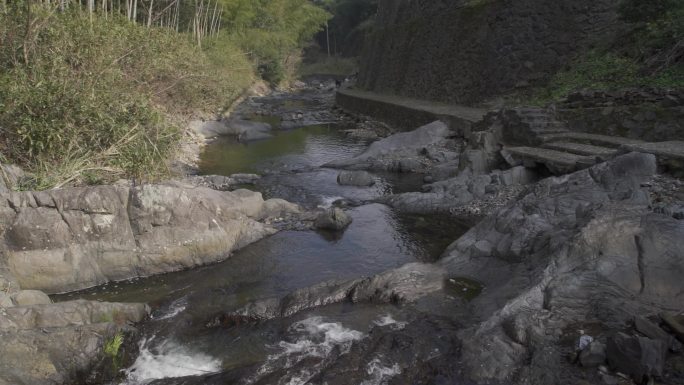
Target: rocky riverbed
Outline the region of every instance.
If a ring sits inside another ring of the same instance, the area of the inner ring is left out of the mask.
[[[121,184],[37,192],[2,192],[2,257],[0,267],[0,384],[86,383],[157,384],[473,384],[602,384],[683,383],[684,224],[682,181],[660,172],[654,155],[630,152],[573,174],[551,177],[547,170],[508,165],[500,154],[498,130],[480,126],[466,134],[438,121],[405,133],[367,118],[348,114],[333,107],[333,83],[315,83],[296,92],[249,98],[226,120],[197,123],[197,132],[213,140],[204,149],[199,164],[202,175],[156,185]]]

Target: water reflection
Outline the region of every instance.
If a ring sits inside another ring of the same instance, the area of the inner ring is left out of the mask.
[[[318,168],[324,163],[358,154],[366,148],[368,142],[344,137],[334,125],[307,127],[290,131],[274,130],[274,138],[245,144],[226,138],[217,141],[206,148],[201,161],[202,173],[226,175],[248,172],[266,174],[255,186],[267,197],[278,197],[309,206],[329,204],[338,199],[354,201],[361,205],[348,210],[354,221],[345,232],[332,235],[328,233],[284,231],[239,250],[223,262],[182,272],[110,284],[88,290],[52,297],[57,301],[80,298],[113,301],[147,302],[153,307],[153,318],[144,326],[146,339],[143,349],[155,365],[155,357],[166,357],[171,363],[203,355],[212,359],[212,368],[220,366],[222,371],[240,367],[248,372],[263,363],[270,353],[269,346],[280,339],[291,323],[313,314],[319,317],[323,314],[356,330],[366,331],[378,317],[388,313],[388,306],[340,305],[315,310],[288,320],[279,320],[256,326],[244,325],[232,329],[206,328],[207,323],[214,315],[236,309],[255,299],[282,296],[296,289],[333,279],[351,279],[371,275],[415,261],[434,261],[451,242],[466,231],[468,227],[447,217],[399,215],[387,206],[367,202],[374,198],[390,193],[418,190],[422,183],[422,176],[374,173],[377,183],[371,187],[339,186],[336,181],[338,170]],[[162,371],[164,367],[146,365],[139,370]]]

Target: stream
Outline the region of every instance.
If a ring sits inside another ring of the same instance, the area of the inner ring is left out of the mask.
[[[251,188],[262,192],[265,198],[283,198],[309,208],[329,206],[342,201],[354,221],[345,232],[283,231],[239,250],[221,263],[181,272],[111,284],[54,297],[57,301],[81,298],[90,300],[148,302],[153,310],[152,317],[141,326],[140,354],[131,366],[125,369],[123,384],[304,384],[308,383],[353,384],[417,383],[427,378],[434,383],[450,383],[450,373],[457,376],[458,366],[449,360],[456,355],[457,343],[450,337],[458,326],[454,316],[461,309],[465,318],[464,294],[458,291],[430,295],[414,304],[403,306],[384,304],[337,304],[306,311],[288,318],[228,327],[207,327],[214,315],[236,309],[256,299],[284,296],[293,290],[331,279],[351,279],[371,275],[412,262],[436,261],[447,246],[469,229],[449,217],[400,215],[388,207],[371,201],[376,197],[399,192],[420,191],[422,175],[375,173],[376,183],[373,187],[339,186],[335,180],[339,171],[319,167],[329,161],[350,157],[364,150],[370,142],[343,135],[341,124],[329,123],[290,129],[274,129],[272,138],[245,144],[225,137],[208,145],[202,155],[201,170],[203,174],[229,175],[237,173],[257,173],[264,176]],[[267,99],[286,108],[307,108],[287,95]],[[259,120],[277,123],[278,117],[259,116]],[[409,349],[396,348],[408,344]]]

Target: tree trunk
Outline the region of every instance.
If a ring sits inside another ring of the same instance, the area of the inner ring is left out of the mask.
[[[153,13],[154,4],[154,0],[150,0],[150,4],[149,8],[148,17],[147,28],[151,27],[152,23]]]

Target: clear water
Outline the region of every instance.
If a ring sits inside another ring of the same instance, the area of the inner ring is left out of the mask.
[[[145,324],[140,358],[127,372],[129,384],[145,383],[155,378],[205,374],[209,372],[248,368],[240,378],[242,384],[257,381],[270,384],[268,374],[291,361],[315,359],[310,355],[323,354],[331,349],[338,353],[341,347],[363,337],[372,326],[405,317],[404,310],[385,305],[336,305],[310,311],[285,320],[277,320],[256,326],[243,326],[227,329],[207,328],[207,322],[217,314],[234,310],[252,300],[283,295],[293,290],[331,279],[350,279],[367,276],[411,262],[435,260],[449,243],[465,232],[466,228],[449,218],[407,216],[399,215],[386,206],[370,202],[373,198],[393,192],[418,190],[421,184],[421,176],[376,174],[377,185],[367,188],[340,186],[335,182],[338,171],[318,167],[332,160],[352,156],[364,150],[369,143],[341,136],[336,126],[307,127],[290,131],[275,131],[272,139],[244,144],[228,139],[219,140],[207,147],[202,156],[201,168],[205,174],[259,173],[266,175],[254,187],[269,197],[279,197],[308,206],[327,205],[340,198],[357,202],[358,206],[349,210],[354,222],[341,234],[285,231],[239,250],[223,262],[182,272],[110,284],[84,291],[53,297],[56,301],[80,298],[114,301],[148,302],[153,307],[153,318]],[[381,383],[386,377],[400,374],[392,363],[369,361],[369,383]],[[305,383],[307,373],[302,372],[301,368],[286,373],[292,383]]]

